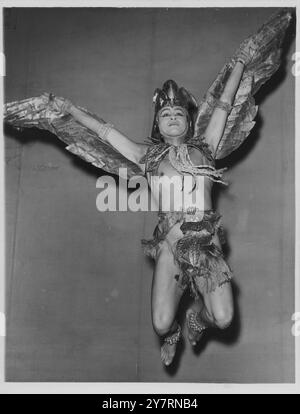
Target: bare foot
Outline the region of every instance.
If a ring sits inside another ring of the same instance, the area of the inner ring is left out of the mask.
[[[172,362],[175,355],[176,351],[177,344],[170,345],[169,343],[165,342],[164,343],[161,348],[161,359],[163,363],[167,366],[169,366]]]
[[[199,325],[198,329],[195,329],[194,322],[194,318],[196,314],[196,312],[191,308],[187,310],[186,315],[187,324],[188,332],[188,338],[192,346],[196,346],[198,341],[200,340],[203,334],[204,329],[205,331],[205,327],[203,324],[203,329],[201,333],[201,327],[199,322],[197,320],[197,325]]]
[[[161,348],[161,358],[163,363],[167,366],[169,366],[172,362],[175,355],[177,344],[179,341],[181,337],[181,329],[180,325],[178,325],[176,331],[172,334],[168,336],[164,339],[164,342]]]

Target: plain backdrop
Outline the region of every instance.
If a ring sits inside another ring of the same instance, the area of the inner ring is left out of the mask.
[[[103,173],[66,152],[63,145],[52,134],[32,130],[21,133],[6,128],[6,309],[7,318],[6,381],[129,381],[258,383],[259,382],[294,382],[294,338],[291,333],[291,318],[294,308],[294,80],[291,70],[294,48],[294,30],[292,24],[284,45],[283,63],[280,70],[258,94],[259,113],[256,126],[245,144],[227,160],[231,167],[225,175],[231,186],[215,191],[215,206],[222,215],[228,238],[227,258],[234,272],[235,316],[232,326],[225,331],[211,331],[194,352],[187,341],[182,343],[173,367],[165,369],[160,360],[159,342],[151,327],[150,298],[153,263],[142,254],[140,238],[150,238],[156,221],[156,213],[111,212],[103,213],[96,210],[96,179]],[[65,97],[99,115],[139,143],[150,134],[153,115],[151,103],[154,90],[170,77],[189,89],[198,99],[202,97],[224,63],[233,53],[241,41],[255,31],[275,10],[268,8],[206,8],[188,9],[14,8],[5,10],[4,23],[6,65],[5,102],[39,95],[46,91]],[[188,295],[179,313],[182,322]]]

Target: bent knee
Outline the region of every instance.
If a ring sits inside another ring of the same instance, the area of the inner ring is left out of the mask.
[[[232,309],[228,309],[226,310],[220,310],[216,313],[214,315],[214,320],[217,327],[221,329],[225,329],[230,326],[231,323],[233,318],[233,311]]]
[[[159,313],[155,313],[153,316],[153,325],[154,329],[159,336],[163,336],[167,334],[169,331],[173,323],[173,318],[166,314]]]

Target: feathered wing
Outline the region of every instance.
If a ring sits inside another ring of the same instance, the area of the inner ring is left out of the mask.
[[[113,174],[119,175],[119,168],[127,168],[127,179],[132,176],[141,174],[141,169],[135,164],[126,158],[109,144],[105,142],[96,134],[76,121],[70,114],[63,115],[51,107],[51,94],[43,94],[43,95],[19,101],[8,103],[4,106],[4,121],[18,129],[29,128],[35,127],[43,130],[47,130],[54,134],[62,141],[67,144],[66,149],[79,157],[95,166]],[[95,115],[90,113],[85,108],[79,108],[101,122],[105,122]]]
[[[238,89],[233,104],[233,108],[228,117],[224,132],[218,146],[215,158],[222,159],[238,148],[245,140],[250,133],[255,123],[254,119],[257,113],[258,107],[255,103],[254,95],[263,84],[276,72],[280,65],[281,55],[281,44],[288,26],[291,19],[291,13],[285,9],[278,12],[274,15],[259,29],[257,33],[245,40],[231,60],[226,63],[208,90],[200,104],[195,124],[195,131],[194,138],[203,136],[213,111],[216,100],[220,98],[224,88],[236,61],[235,58],[239,50],[247,48],[249,52],[253,52],[253,57],[250,63],[246,66]]]

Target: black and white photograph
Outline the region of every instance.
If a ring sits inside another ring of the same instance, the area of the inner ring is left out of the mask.
[[[5,221],[5,381],[11,383],[184,383],[186,393],[190,384],[292,384],[296,383],[295,316],[295,157],[296,7],[249,7],[220,7],[109,7],[3,7],[3,47],[5,58],[3,110]]]

